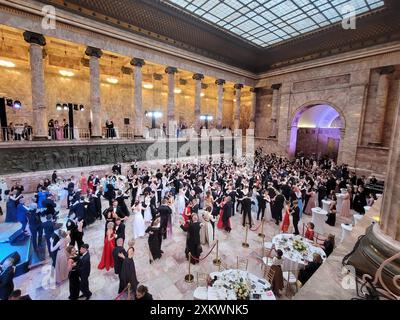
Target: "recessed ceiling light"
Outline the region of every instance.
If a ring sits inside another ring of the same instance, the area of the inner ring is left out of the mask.
[[[110,77],[106,79],[108,83],[112,84],[116,84],[120,81],[116,78]]]
[[[0,66],[3,67],[12,68],[16,67],[15,63],[12,62],[7,60],[0,60]]]
[[[61,76],[66,77],[73,77],[74,75],[75,74],[71,71],[65,70],[60,70],[59,73]]]

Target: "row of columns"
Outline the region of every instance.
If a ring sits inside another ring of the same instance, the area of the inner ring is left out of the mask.
[[[43,49],[46,44],[46,40],[43,35],[26,31],[24,34],[24,40],[30,44],[30,59],[32,90],[33,119],[34,137],[37,140],[47,140],[48,132],[47,123],[48,125],[45,98],[45,89],[43,55]],[[102,138],[100,78],[100,59],[103,54],[102,50],[94,47],[88,47],[84,53],[89,57],[90,79],[90,100],[92,115],[92,138]],[[136,136],[143,136],[142,84],[142,68],[145,64],[145,60],[138,58],[133,58],[130,63],[134,68],[134,102],[135,116],[134,123]],[[170,124],[174,122],[175,100],[175,75],[178,71],[176,67],[169,66],[164,70],[168,76],[168,88],[167,127],[170,128]],[[195,81],[195,103],[194,107],[195,117],[195,129],[199,131],[201,124],[200,120],[201,110],[201,97],[203,74],[197,73],[192,76]],[[218,79],[215,83],[217,86],[217,127],[222,128],[223,100],[224,86],[226,82],[224,79]],[[240,117],[241,93],[244,84],[238,84],[234,85],[236,98],[234,106],[234,128],[239,129]],[[250,128],[254,128],[256,101],[256,89],[251,89],[252,101],[252,107],[250,121]]]

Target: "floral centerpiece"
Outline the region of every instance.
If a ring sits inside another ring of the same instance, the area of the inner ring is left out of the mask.
[[[247,283],[242,280],[244,279],[240,279],[240,282],[239,282],[234,285],[234,289],[236,296],[238,300],[249,300],[250,298],[250,287]]]
[[[293,248],[298,251],[301,252],[303,252],[307,250],[307,247],[302,241],[298,240],[294,240],[293,243]]]

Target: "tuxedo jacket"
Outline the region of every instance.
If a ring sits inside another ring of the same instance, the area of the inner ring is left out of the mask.
[[[115,227],[115,231],[117,236],[117,240],[119,238],[125,239],[125,225],[126,224],[122,223],[120,225]]]
[[[88,251],[84,256],[80,257],[80,259],[78,265],[78,269],[80,277],[84,279],[88,279],[90,275],[91,269],[90,259],[90,255]]]
[[[3,270],[0,274],[0,299],[3,300],[8,300],[9,296],[13,292],[14,288],[13,280],[14,276],[14,271],[13,267],[8,267],[7,269]]]

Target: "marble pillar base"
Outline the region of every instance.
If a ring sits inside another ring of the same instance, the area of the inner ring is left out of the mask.
[[[356,268],[357,275],[369,274],[375,276],[376,271],[383,262],[396,254],[400,251],[400,242],[394,240],[383,234],[378,224],[374,224],[367,228],[365,236],[361,240],[357,249],[349,258],[348,263]],[[385,284],[391,291],[397,295],[400,295],[400,291],[394,286],[393,281],[394,276],[400,275],[400,259],[397,259],[388,264],[383,270],[382,274],[382,278]]]

